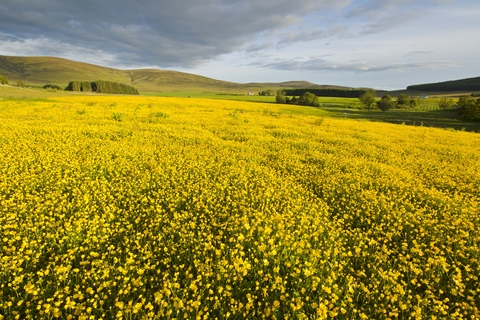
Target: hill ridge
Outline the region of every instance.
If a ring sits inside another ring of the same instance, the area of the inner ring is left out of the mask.
[[[228,92],[242,93],[262,91],[266,89],[297,88],[349,88],[335,85],[320,85],[303,80],[272,83],[251,82],[247,83],[239,83],[215,79],[200,75],[178,71],[147,68],[122,70],[88,63],[75,61],[63,58],[47,56],[0,56],[0,75],[4,75],[11,81],[23,81],[27,84],[41,86],[47,83],[53,83],[65,87],[71,80],[88,81],[105,80],[117,82],[134,86],[141,92],[160,92],[183,91],[208,92]]]
[[[470,77],[472,78],[467,78],[456,80],[451,80],[433,83],[411,85],[407,87],[407,90],[424,91],[437,91],[441,92],[450,91],[480,91],[480,77]]]

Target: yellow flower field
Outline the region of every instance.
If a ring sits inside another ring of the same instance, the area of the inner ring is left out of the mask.
[[[258,103],[178,98],[79,96],[35,100],[0,100],[0,319],[261,319],[480,319],[480,134],[427,128],[325,118],[315,109]]]

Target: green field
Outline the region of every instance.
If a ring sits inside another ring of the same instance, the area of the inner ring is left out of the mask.
[[[433,127],[465,131],[480,132],[480,121],[475,121],[463,119],[455,109],[445,111],[443,110],[420,111],[398,110],[390,110],[386,112],[382,112],[378,110],[369,111],[337,108],[324,108],[324,110],[328,112],[327,116],[338,118],[373,121],[386,122],[396,124],[418,126]]]

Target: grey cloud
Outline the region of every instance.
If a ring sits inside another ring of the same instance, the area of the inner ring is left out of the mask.
[[[371,34],[380,33],[404,24],[425,14],[428,14],[428,12],[433,6],[445,3],[445,0],[428,0],[424,1],[410,0],[370,0],[364,4],[355,8],[346,14],[346,18],[351,19],[362,19],[366,21],[362,29],[359,33],[362,34]]]
[[[62,45],[73,50],[83,49],[89,52],[100,52],[104,55],[114,55],[120,64],[145,65],[157,65],[163,67],[191,67],[224,54],[237,50],[259,33],[284,27],[300,22],[303,14],[322,9],[330,3],[326,0],[266,0],[262,1],[248,0],[205,0],[201,1],[179,0],[141,0],[137,1],[115,0],[87,0],[81,1],[59,0],[2,0],[0,7],[0,31],[18,38],[0,38],[0,46],[11,45],[18,47],[17,54],[23,54],[30,50],[19,45],[21,41],[35,41],[38,48],[42,48],[41,41],[45,43],[44,48],[53,43],[59,44],[39,53],[57,55]]]
[[[401,25],[418,17],[423,13],[417,10],[407,10],[398,13],[392,16],[388,16],[377,21],[369,24],[366,27],[361,33],[364,34],[373,34],[383,32]]]
[[[278,43],[280,45],[293,44],[291,43],[310,41],[332,37],[346,33],[348,29],[346,26],[337,26],[332,28],[324,30],[317,28],[315,28],[312,30],[300,32],[290,32],[283,35]]]
[[[297,32],[291,32],[284,34],[278,44],[289,44],[297,42],[310,41],[318,39],[325,38],[327,33],[323,30],[319,29],[315,29],[315,30],[304,32],[299,33]]]
[[[22,55],[32,56],[37,55],[41,52],[41,55],[52,56],[60,56],[64,58],[74,60],[81,56],[86,60],[95,60],[97,64],[106,65],[113,64],[116,60],[116,57],[112,54],[106,53],[100,50],[90,49],[53,41],[46,39],[30,39],[19,41],[2,41],[0,36],[0,54],[7,55],[13,52],[22,52]]]
[[[430,54],[434,52],[432,51],[412,51],[405,55],[406,57],[411,56],[417,55]]]
[[[392,12],[405,5],[417,2],[419,2],[415,0],[370,0],[364,4],[355,8],[355,9],[351,11],[347,14],[347,18],[348,17],[370,16],[368,17],[376,16],[384,16],[388,15]],[[424,1],[424,3],[431,2],[431,0],[427,0],[429,1]]]
[[[365,72],[392,71],[403,71],[413,69],[437,69],[449,67],[452,67],[455,63],[451,61],[416,62],[408,63],[397,63],[391,64],[368,62],[337,63],[331,62],[321,58],[313,58],[308,60],[297,60],[293,59],[285,60],[277,60],[273,62],[258,62],[251,64],[253,66],[278,70],[288,70],[320,72],[340,71],[360,73]]]
[[[273,45],[273,44],[268,42],[264,42],[262,43],[256,43],[245,48],[244,51],[248,53],[256,52],[264,50],[272,47]]]
[[[21,39],[13,35],[9,34],[1,33],[0,31],[0,41],[16,41],[21,40]]]

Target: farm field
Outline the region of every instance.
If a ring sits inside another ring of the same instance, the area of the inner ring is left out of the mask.
[[[255,91],[255,95],[251,96],[244,94],[233,94],[225,93],[223,94],[207,92],[191,92],[163,92],[159,93],[155,92],[150,92],[142,93],[142,95],[149,96],[174,97],[187,97],[202,98],[211,99],[234,100],[243,101],[276,103],[276,99],[275,95],[271,96],[259,96]],[[317,98],[322,105],[323,106],[340,106],[344,107],[351,106],[360,106],[360,101],[356,98],[325,97],[321,96]]]
[[[351,119],[363,121],[375,121],[397,124],[403,124],[409,126],[420,126],[442,128],[449,130],[458,130],[480,133],[480,121],[470,120],[462,118],[456,109],[446,110],[441,110],[433,106],[421,106],[411,110],[403,110],[395,109],[384,112],[377,110],[368,111],[366,110],[348,109],[335,107],[322,108],[322,111],[327,112],[327,117],[332,117],[346,119]]]
[[[26,99],[12,98],[0,100],[0,319],[156,319],[261,319],[480,319],[480,190],[480,137],[477,133],[336,118],[327,109],[200,98],[60,95]]]
[[[145,92],[141,94],[145,96],[156,97],[181,97],[185,98],[189,97],[194,98],[210,99],[231,100],[245,101],[256,102],[262,102],[275,103],[275,96],[262,96],[256,95],[250,96],[246,94],[215,93],[211,92],[197,92],[188,91],[184,92]]]
[[[305,108],[291,108],[287,107],[286,113],[299,113],[324,116],[336,118],[383,122],[413,126],[421,126],[442,128],[450,130],[460,130],[472,132],[480,132],[480,122],[472,120],[465,119],[460,116],[455,108],[447,110],[441,110],[438,106],[440,98],[436,97],[420,100],[419,105],[411,109],[392,109],[386,112],[377,109],[371,110],[362,109],[360,102],[357,98],[318,97],[320,104],[320,108],[311,108],[308,110]],[[166,92],[164,93],[143,93],[143,95],[149,96],[172,97],[184,97],[241,101],[269,103],[275,103],[275,96],[258,96],[206,93],[184,92]],[[456,101],[456,97],[452,97],[452,100]]]

